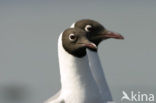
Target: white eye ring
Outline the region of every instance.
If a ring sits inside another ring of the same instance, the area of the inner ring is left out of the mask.
[[[93,28],[92,27],[91,25],[86,25],[85,27],[85,31],[90,32],[89,28]]]
[[[71,41],[75,41],[76,39],[76,38],[75,34],[70,34],[69,37],[70,42]]]

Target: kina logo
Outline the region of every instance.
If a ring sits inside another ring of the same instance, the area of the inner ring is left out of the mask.
[[[121,101],[130,101],[135,102],[133,101],[138,102],[136,101],[143,102],[143,101],[146,102],[153,103],[155,100],[154,101],[155,97],[154,99],[154,94],[150,94],[142,93],[139,91],[137,92],[131,91],[128,96],[128,93],[124,92],[126,91],[122,91],[122,95],[124,96],[121,97]]]

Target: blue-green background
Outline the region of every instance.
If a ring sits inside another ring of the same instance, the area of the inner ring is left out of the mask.
[[[128,92],[132,90],[136,92],[139,91],[142,93],[151,93],[156,94],[156,81],[155,83],[156,75],[156,0],[74,0],[36,0],[0,0],[0,103],[41,103],[54,94],[60,87],[60,79],[58,63],[57,48],[57,40],[60,33],[74,22],[80,19],[88,18],[93,19],[101,23],[108,29],[121,33],[125,38],[125,40],[107,40],[100,44],[99,49],[99,53],[106,77],[113,96],[116,102],[121,103],[120,99],[122,95],[122,89]]]

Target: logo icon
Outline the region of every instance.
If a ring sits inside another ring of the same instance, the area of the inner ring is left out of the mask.
[[[121,101],[125,100],[123,99],[130,101],[130,99],[128,95],[125,91],[122,91],[123,97],[122,95]]]

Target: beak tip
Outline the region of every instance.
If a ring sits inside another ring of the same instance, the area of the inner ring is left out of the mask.
[[[121,35],[117,38],[120,39],[124,40],[124,37]]]

